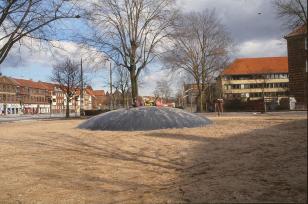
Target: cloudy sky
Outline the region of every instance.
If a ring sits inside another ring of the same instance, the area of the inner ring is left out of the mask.
[[[201,11],[207,9],[215,9],[217,13],[233,39],[235,45],[235,49],[232,54],[232,58],[249,57],[285,56],[287,53],[286,42],[282,37],[288,33],[282,29],[281,21],[276,18],[274,9],[271,0],[178,0],[178,4],[183,11]],[[1,72],[5,75],[22,78],[30,78],[34,80],[42,80],[49,81],[51,73],[52,66],[56,61],[60,57],[64,55],[71,55],[78,59],[82,55],[74,42],[66,42],[61,45],[59,49],[53,49],[51,53],[49,48],[32,50],[22,47],[15,46],[15,50],[10,56],[5,63],[0,65]],[[166,77],[165,72],[160,70],[160,65],[156,64],[149,67],[152,68],[143,76],[144,82],[140,90],[140,95],[152,95],[156,81]],[[102,65],[95,73],[89,74],[91,85],[96,89],[107,89],[108,75],[104,69],[104,65]],[[37,42],[26,42],[32,44]]]

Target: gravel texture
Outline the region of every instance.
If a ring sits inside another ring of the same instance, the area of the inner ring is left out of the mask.
[[[123,109],[107,112],[91,118],[77,127],[82,129],[99,130],[126,131],[136,131],[153,130],[160,129],[181,128],[202,127],[211,123],[209,119],[185,111],[180,109],[164,107],[139,107],[137,108]]]

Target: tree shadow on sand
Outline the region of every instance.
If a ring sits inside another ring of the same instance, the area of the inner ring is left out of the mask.
[[[307,196],[307,120],[298,120],[262,129],[257,129],[248,133],[240,134],[225,138],[213,138],[194,135],[159,133],[150,133],[146,136],[157,138],[167,138],[177,140],[188,140],[198,142],[198,144],[191,149],[187,156],[188,162],[185,163],[176,183],[182,196],[182,201],[195,203],[210,202],[288,202],[306,202]]]

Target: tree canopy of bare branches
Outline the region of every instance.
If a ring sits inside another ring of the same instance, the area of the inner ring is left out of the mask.
[[[121,97],[122,105],[125,107],[128,101],[127,100],[130,87],[130,77],[129,73],[127,69],[123,69],[122,67],[118,66],[116,68],[115,76],[115,80],[113,84],[113,86],[116,90],[120,91],[121,95]]]
[[[197,107],[199,112],[203,110],[203,102],[202,98],[204,93],[208,86],[224,67],[228,61],[228,49],[230,48],[231,42],[230,38],[224,26],[221,24],[214,11],[205,10],[203,12],[183,14],[178,21],[175,34],[173,36],[173,50],[163,59],[167,66],[172,72],[176,72],[178,70],[182,70],[192,78],[197,85],[198,89],[198,97],[199,102]]]
[[[102,51],[117,64],[128,70],[130,75],[132,94],[132,98],[136,98],[138,95],[138,78],[140,74],[146,67],[150,63],[158,56],[159,52],[158,48],[164,39],[170,35],[170,29],[176,13],[173,9],[174,4],[173,0],[101,0],[90,4],[88,12],[88,24],[93,30],[93,35],[85,39],[89,45],[93,46]]]
[[[72,99],[76,94],[77,90],[79,90],[82,81],[81,78],[81,71],[79,66],[80,65],[68,59],[65,60],[65,61],[58,64],[53,67],[52,73],[51,80],[57,83],[62,91],[63,91],[66,97],[66,117],[69,117],[70,110],[69,109],[69,104]]]
[[[277,10],[277,15],[278,17],[283,19],[285,24],[288,28],[293,29],[298,26],[306,24],[308,19],[307,14],[307,0],[274,0],[274,4]]]
[[[1,0],[0,3],[0,65],[8,55],[11,49],[17,42],[21,42],[22,39],[26,37],[43,40],[48,40],[53,33],[53,23],[57,21],[62,19],[73,18],[77,18],[79,17],[74,8],[74,3],[70,0]]]
[[[171,85],[169,81],[165,80],[161,80],[156,82],[156,86],[154,92],[154,96],[156,97],[160,97],[166,100],[167,102],[170,97],[172,93]]]

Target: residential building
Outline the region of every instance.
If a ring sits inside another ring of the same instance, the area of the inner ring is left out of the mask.
[[[91,86],[87,86],[84,90],[84,95],[83,93],[84,100],[84,104],[83,102],[84,108],[84,110],[92,110],[96,103],[96,97],[93,90]],[[79,97],[79,102],[80,100],[80,95]],[[80,107],[80,103],[78,103],[79,105]]]
[[[64,94],[62,90],[61,90],[59,85],[57,84],[45,82],[40,81],[38,82],[42,85],[41,86],[46,88],[48,92],[49,98],[51,101],[51,113],[64,113],[65,109],[64,98]]]
[[[93,90],[94,95],[96,99],[95,102],[94,107],[92,108],[96,109],[100,109],[102,110],[104,109],[108,109],[109,107],[109,96],[107,97],[104,90]]]
[[[39,81],[37,82],[30,80],[22,79],[18,79],[10,77],[4,76],[0,76],[0,114],[36,114],[53,113],[65,113],[66,109],[66,98],[65,94],[59,85],[57,84]],[[96,102],[96,98],[92,87],[89,86],[84,89],[84,101],[83,105],[85,110],[92,110],[94,107]],[[78,113],[80,110],[80,91],[76,93],[69,102],[70,110],[73,113]]]
[[[183,94],[182,92],[183,97],[181,106],[182,106],[188,110],[192,111],[196,111],[197,109],[197,105],[200,105],[198,101],[198,97],[199,93],[197,84],[184,84],[183,89]],[[214,100],[220,97],[220,86],[217,86],[217,80],[213,80],[211,83],[205,84],[205,91],[204,91],[202,96],[204,97],[202,98],[203,104],[203,110],[208,111],[213,111],[214,104]]]
[[[16,82],[16,81],[9,77],[4,76],[0,76],[0,115],[13,114],[21,114],[22,112],[22,107],[20,91],[20,84]]]
[[[48,100],[49,93],[45,86],[41,86],[43,85],[38,82],[35,82],[31,80],[22,79],[10,78],[19,84],[16,94],[19,95],[20,104],[21,104],[24,113],[29,114],[49,113],[50,109],[50,106]]]
[[[307,51],[308,46],[307,37],[307,29],[306,25],[304,25],[299,27],[284,37],[287,41],[288,53],[289,75],[289,81],[290,96],[295,97],[296,101],[296,109],[307,109],[307,76],[308,72]]]
[[[288,66],[288,57],[264,57],[262,58],[243,58],[237,59],[224,70],[219,78],[220,81],[223,98],[229,100],[235,99],[248,100],[255,100],[260,99],[264,97],[268,100],[284,98],[288,97],[289,93],[289,89]]]

